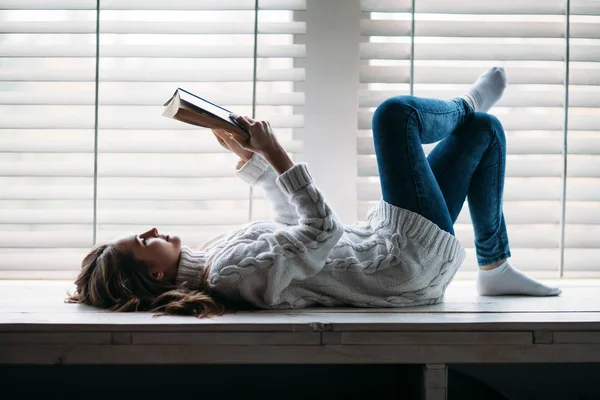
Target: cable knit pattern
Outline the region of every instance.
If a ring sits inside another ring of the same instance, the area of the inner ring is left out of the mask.
[[[255,153],[249,161],[236,171],[236,175],[250,185],[260,187],[264,190],[266,196],[272,206],[271,216],[273,221],[287,225],[293,225],[297,223],[298,217],[294,207],[290,204],[287,197],[279,188],[276,183],[277,173],[273,168],[262,156]]]
[[[255,156],[238,171],[238,176],[250,184],[262,186],[276,209],[277,220],[254,222],[222,239],[203,253],[194,254],[183,251],[177,281],[195,282],[189,276],[200,276],[205,264],[210,265],[209,286],[215,291],[233,301],[245,301],[261,308],[297,308],[317,305],[330,306],[351,305],[361,307],[400,307],[438,303],[442,301],[447,286],[464,260],[465,252],[457,239],[418,214],[402,209],[381,201],[369,214],[367,221],[349,226],[342,226],[315,185],[306,164],[298,164],[278,177],[264,159]]]
[[[176,277],[176,284],[181,285],[185,284],[187,286],[195,288],[199,288],[201,285],[201,278],[206,263],[205,258],[205,254],[201,252],[194,252],[188,247],[182,247],[180,256],[178,273]]]

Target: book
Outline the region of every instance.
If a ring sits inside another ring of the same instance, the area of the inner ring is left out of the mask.
[[[193,125],[213,129],[221,129],[226,130],[238,137],[238,141],[246,141],[250,138],[250,134],[234,120],[230,116],[230,111],[214,103],[183,89],[178,88],[171,97],[164,105],[163,116],[184,122]]]

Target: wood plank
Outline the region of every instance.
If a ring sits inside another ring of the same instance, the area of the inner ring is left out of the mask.
[[[549,331],[534,331],[534,343],[543,344],[549,344],[553,343],[553,332]]]
[[[553,343],[562,344],[600,344],[600,332],[569,332],[559,331],[557,332],[553,332]]]
[[[502,313],[425,314],[337,314],[331,313],[327,315],[337,331],[347,332],[366,331],[378,331],[382,332],[397,331],[523,331],[548,330],[574,331],[587,330],[600,330],[600,313],[516,313],[512,314]]]
[[[114,338],[115,342],[120,344],[143,345],[163,344],[176,345],[277,345],[321,345],[321,334],[314,332],[290,332],[282,333],[264,332],[260,333],[254,332],[237,332],[209,333],[205,332],[199,333],[144,333],[135,332],[131,333],[115,333]]]
[[[533,344],[532,332],[343,332],[341,343],[345,345],[408,345],[412,344],[417,345],[423,345],[442,344],[446,345],[461,344],[467,345],[492,344]]]
[[[342,332],[322,332],[321,335],[321,344],[326,345],[338,345],[342,343]]]
[[[474,281],[455,281],[449,286],[444,303],[430,306],[389,309],[322,308],[310,309],[311,313],[345,312],[352,313],[361,312],[374,313],[453,313],[476,312],[505,312],[509,313],[522,312],[600,312],[600,280],[582,281],[576,281],[577,285],[570,281],[552,282],[564,288],[562,296],[545,298],[510,296],[498,297],[486,297],[476,295]],[[64,303],[67,291],[74,289],[71,282],[61,281],[0,281],[0,293],[4,293],[0,300],[0,314],[16,312],[39,313],[78,313],[103,312],[94,308]],[[278,313],[281,311],[266,311]]]
[[[194,345],[109,345],[105,346],[91,345],[68,346],[64,345],[0,345],[0,364],[189,364],[206,363],[229,364],[316,364],[325,363],[358,364],[375,363],[379,364],[466,363],[565,363],[600,362],[600,344],[509,345],[475,346],[458,345],[444,346],[440,345],[420,346],[376,346],[371,345],[357,346],[334,345],[322,346],[236,346]]]
[[[538,330],[561,331],[600,331],[600,313],[467,313],[431,314],[399,313],[384,314],[376,313],[297,313],[292,310],[278,313],[246,312],[209,319],[200,319],[189,317],[168,317],[154,318],[148,313],[114,313],[48,314],[6,313],[0,315],[0,332],[133,332],[282,332],[315,331],[315,327],[330,326],[335,332],[445,331],[533,331]]]
[[[16,332],[14,333],[0,333],[0,345],[37,344],[41,345],[48,344],[78,345],[83,344],[104,345],[108,345],[112,343],[112,335],[108,332],[101,333],[97,332],[59,333],[50,333],[44,332],[38,333]]]

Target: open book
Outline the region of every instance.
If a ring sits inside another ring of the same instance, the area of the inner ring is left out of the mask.
[[[230,118],[230,111],[183,89],[178,88],[170,99],[164,105],[165,107],[162,115],[166,117],[171,118],[193,125],[213,129],[221,129],[226,130],[239,137],[243,141],[249,140],[250,136],[248,132],[240,126],[237,122]]]

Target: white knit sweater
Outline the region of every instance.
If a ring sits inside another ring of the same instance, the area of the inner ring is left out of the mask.
[[[253,222],[227,235],[223,235],[214,240],[204,252],[197,252],[185,247],[181,251],[177,282],[192,288],[199,288],[202,272],[206,265],[210,266],[208,286],[227,300],[247,302],[260,308],[298,308],[317,305],[330,306],[348,305],[362,307],[399,307],[440,303],[443,299],[445,289],[464,260],[465,252],[457,239],[420,215],[394,206],[382,201],[370,212],[367,222],[343,227],[316,186],[305,164],[298,164],[279,176],[263,157],[256,155],[236,172],[248,184],[262,186],[273,207],[273,221]]]

